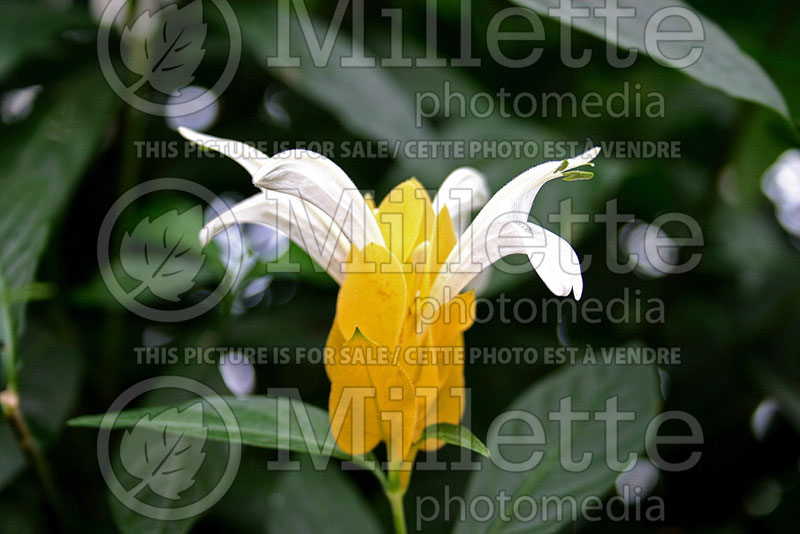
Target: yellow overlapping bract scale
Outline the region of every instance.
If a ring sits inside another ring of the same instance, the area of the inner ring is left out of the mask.
[[[448,208],[445,205],[436,216],[433,230],[431,238],[431,253],[428,259],[429,263],[428,270],[431,274],[431,279],[435,278],[435,274],[439,272],[446,261],[448,256],[455,246],[457,242],[457,238],[452,223]]]
[[[376,400],[381,419],[381,429],[382,439],[386,443],[390,462],[403,460],[416,439],[417,403],[414,385],[401,367],[389,361],[367,365],[368,372],[376,391]]]
[[[431,326],[432,336],[432,342],[434,346],[448,346],[462,333],[471,327],[474,321],[475,313],[475,296],[473,290],[469,292],[457,295],[452,299],[441,307]]]
[[[430,286],[430,274],[427,269],[428,260],[430,253],[430,241],[424,241],[416,246],[407,260],[406,271],[405,275],[407,287],[407,304],[409,311],[413,311],[413,307],[416,300],[425,296]]]
[[[426,428],[439,422],[437,415],[438,411],[437,407],[440,393],[439,387],[440,381],[438,363],[438,355],[431,343],[431,332],[428,328],[422,336],[421,348],[417,351],[417,360],[420,368],[419,377],[415,383],[417,396],[417,414],[416,429],[417,437]],[[436,443],[436,439],[427,441]]]
[[[332,431],[339,447],[350,454],[362,454],[369,451],[382,441],[388,444],[391,457],[400,461],[411,447],[415,438],[417,415],[417,402],[414,385],[401,366],[396,365],[393,352],[386,347],[378,346],[357,329],[352,338],[338,347],[331,347],[333,356],[327,367],[335,369],[328,374],[333,377],[329,405],[329,413]]]
[[[336,320],[341,330],[342,336],[347,339],[351,337],[357,328],[368,338],[379,345],[392,346],[396,343],[406,311],[406,286],[400,263],[388,250],[371,242],[363,250],[353,249],[346,267],[346,277],[340,289],[337,304]]]
[[[336,320],[334,320],[334,324],[330,330],[328,336],[326,343],[326,363],[325,367],[327,376],[332,383],[336,378],[342,375],[346,370],[338,361],[338,356],[346,341]]]
[[[473,291],[457,296],[441,308],[435,322],[429,327],[431,349],[436,369],[438,393],[434,415],[428,413],[428,427],[430,422],[458,424],[463,413],[465,400],[464,385],[464,351],[463,332],[471,326],[474,320],[475,300]],[[443,443],[428,439],[423,445],[423,451],[440,447]]]
[[[447,423],[458,425],[463,414],[466,400],[466,393],[464,387],[464,371],[463,358],[453,353],[453,358],[459,358],[458,362],[452,360],[447,364],[438,366],[440,380],[436,408],[436,423]],[[443,442],[435,440],[426,440],[422,447],[423,450],[432,450],[442,446]],[[463,338],[459,343],[463,349]]]
[[[383,200],[378,207],[376,214],[380,229],[388,248],[398,259],[405,262],[418,244],[426,240],[432,229],[434,217],[432,204],[428,193],[416,179],[410,179],[396,186]]]
[[[376,391],[365,362],[358,360],[359,357],[368,358],[370,350],[374,352],[375,345],[357,331],[352,338],[338,347],[333,347],[333,361],[328,365],[336,370],[332,374],[329,370],[329,376],[334,376],[329,399],[329,414],[332,432],[337,444],[343,451],[355,455],[363,454],[373,449],[383,438],[380,414]]]

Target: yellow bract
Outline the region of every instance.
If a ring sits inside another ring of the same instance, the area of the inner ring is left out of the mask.
[[[397,339],[405,312],[407,296],[405,283],[400,264],[390,252],[377,244],[371,243],[362,250],[353,249],[346,269],[347,275],[341,287],[337,303],[337,322],[345,339],[350,339],[357,327],[369,339],[380,345],[389,345]],[[362,313],[367,302],[371,313]]]
[[[393,255],[398,258],[401,262],[405,262],[418,244],[428,239],[429,231],[432,227],[434,218],[433,207],[427,192],[416,179],[411,179],[400,184],[391,191],[380,204],[375,213],[384,239]]]
[[[352,249],[337,303],[337,313],[326,344],[335,356],[327,362],[326,369],[332,384],[329,406],[332,429],[338,445],[346,452],[357,455],[370,451],[382,441],[386,444],[390,462],[410,465],[417,451],[416,444],[425,428],[436,423],[459,424],[464,407],[463,332],[472,325],[474,298],[472,293],[461,294],[441,306],[426,304],[431,286],[448,255],[456,244],[456,236],[446,207],[435,216],[429,196],[419,182],[413,179],[397,186],[380,204],[375,213],[388,248],[370,242],[363,250]],[[440,446],[435,440],[427,440],[420,448],[428,449]]]

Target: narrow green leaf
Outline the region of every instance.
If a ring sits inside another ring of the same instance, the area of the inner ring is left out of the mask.
[[[303,29],[295,16],[291,16],[288,29],[293,57],[299,57],[300,63],[298,67],[283,67],[267,66],[268,70],[294,90],[329,110],[343,125],[354,133],[377,139],[396,140],[429,139],[435,134],[425,127],[415,128],[415,109],[411,100],[387,69],[378,65],[369,68],[341,67],[340,61],[351,54],[352,45],[345,31],[339,29],[329,57],[322,65],[316,66],[304,37]],[[260,62],[277,56],[277,40],[273,29],[283,22],[277,20],[277,6],[264,3],[244,2],[236,4],[244,44]],[[324,39],[329,23],[316,20],[312,17],[312,25],[320,40]]]
[[[8,299],[10,304],[21,302],[39,301],[51,299],[56,293],[56,289],[54,285],[46,283],[34,282],[28,285],[16,288],[8,292]]]
[[[10,380],[10,374],[17,375],[22,408],[38,438],[49,439],[60,429],[76,394],[80,371],[80,360],[69,339],[61,339],[53,325],[40,329],[36,336],[21,341],[22,350],[17,350],[27,300],[47,296],[43,285],[32,283],[38,264],[52,230],[100,143],[114,110],[115,99],[98,71],[79,72],[46,88],[37,99],[32,114],[21,122],[5,128],[0,135],[0,242],[0,338],[3,342],[1,387]],[[8,452],[0,455],[0,488],[12,478],[25,464],[7,425],[0,428],[0,450]],[[6,65],[5,47],[0,47],[0,77]],[[12,24],[24,29],[17,19],[5,19]],[[16,359],[24,354],[24,366]]]
[[[295,399],[261,396],[242,399],[226,396],[220,398],[230,406],[238,422],[243,444],[267,448],[278,448],[279,440],[287,438],[288,449],[297,452],[307,452],[315,446],[322,447],[329,430],[328,416],[324,410],[301,402]],[[111,423],[103,424],[104,414],[80,416],[67,422],[74,427],[109,428],[114,429],[131,428],[139,423],[141,428],[158,428],[147,420],[160,415],[161,424],[168,424],[170,429],[183,431],[186,436],[204,438],[207,430],[209,440],[224,441],[229,440],[229,432],[220,415],[215,410],[206,410],[204,424],[197,424],[197,410],[203,410],[203,404],[193,400],[179,406],[157,406],[121,411]],[[296,415],[299,411],[307,413],[314,436],[304,435]],[[292,417],[279,422],[279,400],[287,403]],[[340,458],[350,458],[342,450],[334,449],[334,455]]]
[[[329,419],[326,410],[306,404],[299,400],[286,397],[254,396],[241,399],[229,396],[220,397],[231,409],[238,423],[242,444],[271,449],[282,449],[325,457],[329,455],[337,459],[347,460],[374,471],[379,469],[371,454],[365,459],[354,458],[337,447],[330,431]],[[197,424],[196,412],[203,409],[203,404],[194,400],[177,407],[166,406],[141,408],[123,411],[111,422],[103,422],[105,414],[81,416],[68,421],[69,426],[78,427],[119,429],[136,427],[158,429],[158,425],[152,424],[152,418],[158,414],[161,425],[167,424],[172,431],[179,431],[188,437],[206,438],[212,441],[230,442],[230,432],[221,416],[213,409],[204,410],[203,424]]]
[[[241,444],[272,449],[282,449],[300,453],[315,455],[326,459],[331,457],[349,461],[372,472],[381,481],[384,476],[374,455],[369,454],[361,458],[354,458],[335,446],[330,430],[327,412],[321,409],[287,397],[269,397],[261,396],[242,399],[227,396],[218,398],[230,407],[236,419],[241,437]],[[103,421],[105,414],[83,416],[68,421],[69,426],[80,427],[122,429],[135,427],[139,431],[162,431],[178,433],[185,439],[206,439],[211,442],[230,444],[231,430],[215,409],[204,409],[204,403],[194,399],[175,407],[148,407],[121,412],[111,421]],[[142,525],[143,519],[121,507],[115,506],[115,519],[123,530],[135,531],[137,525]],[[190,521],[179,522],[170,527],[162,521],[154,521],[153,525],[168,528],[171,533],[184,531],[192,525]],[[326,460],[319,469],[329,467]]]
[[[645,29],[665,13],[664,9],[687,10],[696,15],[704,33],[704,39],[696,41],[662,40],[658,44],[661,55],[658,59],[659,63],[679,70],[706,85],[720,90],[733,97],[761,104],[776,111],[791,121],[788,108],[784,98],[769,76],[755,60],[741,50],[724,30],[681,0],[652,0],[645,2],[634,0],[618,0],[619,10],[635,10],[634,15],[617,18],[617,45],[624,50],[635,49],[641,54],[649,54],[645,42]],[[573,0],[571,6],[576,9],[586,9],[591,15],[571,18],[574,27],[601,39],[606,39],[606,18],[595,15],[593,8],[597,8],[597,2],[590,0]],[[516,4],[530,9],[543,16],[550,16],[549,10],[559,8],[560,0],[511,0]],[[660,20],[659,31],[665,31],[688,32],[688,22],[677,15]],[[699,47],[702,51],[698,59],[688,66],[680,66],[679,60],[689,54],[692,47]],[[649,50],[653,51],[653,43]],[[648,31],[653,32],[652,26]]]
[[[0,309],[16,332],[20,332],[24,302],[12,302],[19,288],[30,287],[50,233],[98,147],[114,112],[116,100],[99,72],[94,70],[78,73],[44,90],[35,103],[32,115],[20,123],[6,128],[0,138],[0,218],[0,276],[6,289],[0,299]],[[10,335],[0,326],[0,339]]]
[[[420,444],[428,439],[437,439],[447,443],[469,449],[482,455],[488,458],[490,453],[487,448],[470,430],[463,426],[443,423],[427,426],[417,444]]]

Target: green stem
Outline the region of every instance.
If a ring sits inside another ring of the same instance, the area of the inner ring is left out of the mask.
[[[6,390],[0,390],[0,411],[8,423],[20,449],[34,469],[42,485],[46,499],[62,528],[65,526],[66,513],[55,484],[51,469],[37,442],[31,432],[20,406],[18,375],[19,368],[17,354],[16,330],[12,315],[13,311],[12,300],[4,278],[0,271],[0,327],[4,334],[3,345],[0,349],[0,357],[3,367],[3,375]]]
[[[388,471],[388,476],[383,471],[374,455],[369,453],[365,456],[351,458],[349,461],[371,472],[377,478],[390,504],[396,534],[407,534],[403,500],[405,489],[399,469],[403,464],[390,464]]]
[[[372,473],[377,478],[385,492],[389,491],[388,481],[385,475],[381,469],[377,461],[371,453],[364,457],[353,457],[350,462]]]
[[[405,516],[403,501],[403,494],[402,489],[398,491],[387,491],[386,494],[391,506],[392,513],[395,531],[396,534],[407,534],[407,530]]]
[[[14,391],[8,389],[0,393],[0,407],[19,446],[34,469],[42,485],[46,499],[62,529],[66,526],[66,510],[61,500],[49,465],[37,442],[30,431],[28,424],[20,408],[19,395]]]
[[[127,106],[122,115],[122,130],[121,139],[122,147],[118,194],[122,194],[139,183],[142,160],[137,153],[135,143],[144,135],[146,127],[146,115],[131,106]],[[132,56],[129,60],[137,67],[137,71],[144,71],[147,67],[147,59],[143,52],[146,48],[143,37],[133,42],[129,52]],[[135,0],[128,3],[127,23],[132,25],[134,15],[138,12],[139,2]],[[132,87],[134,91],[146,80],[144,76]]]
[[[403,461],[395,464],[390,463],[388,470],[388,478],[387,483],[384,487],[385,493],[390,503],[395,531],[395,534],[407,534],[407,529],[404,509],[403,498],[406,490],[406,486],[402,480],[402,475]]]
[[[122,121],[124,130],[121,136],[122,149],[120,171],[119,187],[118,192],[120,195],[127,191],[139,183],[141,171],[142,159],[137,152],[136,142],[141,140],[146,128],[146,116],[141,112],[129,106],[124,112]]]
[[[1,272],[0,275],[0,330],[4,333],[2,341],[3,345],[0,349],[0,356],[3,366],[2,370],[7,390],[16,394],[18,390],[17,376],[16,339],[16,335],[12,318],[12,306],[8,288]]]

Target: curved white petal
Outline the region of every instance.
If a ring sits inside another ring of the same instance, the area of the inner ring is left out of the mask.
[[[527,256],[534,269],[551,292],[558,296],[567,296],[572,292],[577,300],[581,298],[583,284],[578,256],[568,242],[556,234],[531,222],[522,222],[507,217],[496,220],[483,240],[470,242],[474,247],[468,254],[472,261],[458,263],[449,273],[438,276],[431,291],[431,295],[437,303],[445,302],[459,293],[480,273],[502,258],[514,254],[523,254]]]
[[[344,236],[342,232],[323,211],[297,197],[274,191],[266,191],[252,196],[237,204],[205,225],[200,234],[201,243],[205,246],[215,236],[230,226],[246,223],[264,224],[282,232],[309,254],[314,261],[323,267],[334,280],[341,284],[345,275],[343,264],[347,259],[350,249],[350,243]]]
[[[441,304],[447,299],[454,297],[477,275],[503,256],[519,253],[528,255],[538,274],[553,293],[560,296],[566,296],[572,291],[578,299],[582,291],[582,280],[579,269],[567,270],[569,265],[578,265],[577,256],[571,246],[561,238],[527,220],[536,194],[547,181],[561,177],[566,171],[591,162],[599,153],[599,148],[595,148],[577,157],[564,161],[551,161],[536,166],[522,173],[503,187],[490,199],[461,237],[458,243],[447,259],[435,281],[431,292],[434,302]],[[499,243],[508,249],[507,253],[498,252]]]
[[[178,131],[180,135],[196,144],[223,154],[241,165],[251,176],[255,176],[270,158],[266,154],[247,144],[238,141],[216,137],[195,131],[185,127],[179,127]]]
[[[583,283],[580,262],[576,252],[568,242],[556,234],[532,223],[528,223],[527,231],[534,234],[541,233],[545,237],[539,238],[543,246],[541,251],[534,250],[528,257],[536,272],[548,288],[556,295],[567,296],[572,293],[577,301],[581,299],[583,288]]]
[[[249,172],[255,185],[264,190],[276,191],[301,198],[326,213],[344,232],[347,237],[361,249],[371,241],[385,246],[377,221],[353,182],[342,169],[328,158],[308,150],[289,150],[269,157],[251,146],[241,142],[212,136],[181,127],[178,131],[184,137],[195,143],[228,156]]]
[[[324,156],[305,150],[291,150],[277,154],[270,159],[269,165],[264,166],[254,178],[254,184],[262,189],[278,191],[298,197],[314,205],[327,214],[344,232],[347,237],[360,249],[372,242],[386,246],[374,215],[361,194],[350,179],[339,166]]]
[[[484,175],[476,169],[469,167],[459,167],[449,174],[440,187],[433,201],[434,212],[438,214],[443,207],[447,206],[454,228],[458,236],[467,228],[472,212],[483,207],[490,197],[490,192]]]
[[[537,193],[546,182],[561,177],[565,172],[580,166],[588,164],[599,154],[600,148],[596,147],[580,155],[566,160],[546,162],[533,167],[522,173],[508,183],[495,193],[476,217],[471,226],[474,233],[490,224],[496,217],[502,214],[512,212],[523,214],[525,219],[530,212],[533,202]]]

